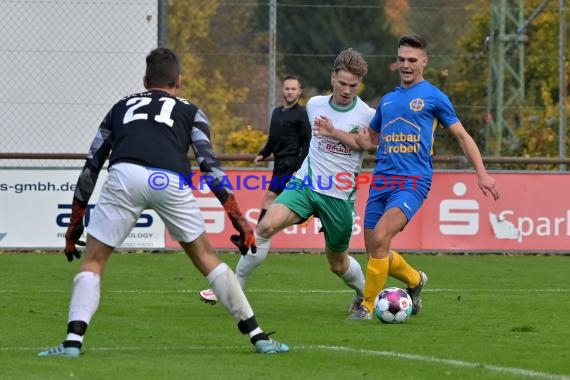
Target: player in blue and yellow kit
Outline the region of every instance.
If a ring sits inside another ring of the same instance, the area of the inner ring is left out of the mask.
[[[440,125],[451,133],[457,140],[463,152],[476,169],[479,187],[486,196],[490,194],[496,201],[499,197],[494,180],[486,171],[477,145],[461,124],[449,99],[443,92],[423,78],[423,71],[428,61],[426,40],[419,35],[403,36],[399,41],[397,63],[402,83],[381,99],[368,130],[370,135],[360,140],[361,146],[369,151],[376,150],[376,162],[364,219],[364,233],[366,248],[369,257],[365,279],[364,298],[361,308],[351,314],[350,319],[371,319],[375,296],[382,290],[389,275],[407,284],[413,304],[413,315],[421,310],[421,292],[427,280],[426,274],[411,267],[401,255],[390,249],[391,241],[406,225],[420,208],[429,193],[433,171],[431,159],[435,128]]]

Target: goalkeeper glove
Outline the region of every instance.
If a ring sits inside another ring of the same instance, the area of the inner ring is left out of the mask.
[[[79,200],[74,197],[72,204],[72,211],[68,228],[65,235],[65,247],[64,252],[67,258],[68,262],[72,261],[74,257],[78,259],[81,257],[81,253],[77,249],[76,245],[85,246],[85,242],[79,240],[84,232],[83,220],[86,212],[86,206],[83,206]]]
[[[223,206],[233,226],[239,233],[239,235],[232,235],[230,239],[238,248],[242,255],[246,255],[249,249],[251,249],[252,253],[256,253],[257,249],[255,245],[255,237],[252,229],[243,216],[233,194],[230,193]]]

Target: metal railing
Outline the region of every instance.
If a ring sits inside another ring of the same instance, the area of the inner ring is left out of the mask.
[[[487,164],[504,164],[527,165],[570,165],[570,158],[544,157],[500,157],[488,156],[482,159]],[[15,159],[42,160],[84,160],[86,155],[83,153],[31,153],[9,152],[0,152],[0,159],[6,159],[10,160]],[[436,155],[432,158],[434,163],[438,163],[455,164],[461,167],[469,166],[469,162],[465,156],[457,155]],[[221,162],[236,161],[251,162],[257,156],[254,154],[220,154],[216,156]],[[374,162],[374,156],[369,155],[363,160],[368,163]]]

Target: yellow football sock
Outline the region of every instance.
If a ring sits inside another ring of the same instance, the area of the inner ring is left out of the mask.
[[[419,272],[410,265],[407,262],[400,254],[393,250],[391,250],[391,260],[389,266],[388,274],[393,277],[407,284],[408,287],[413,288],[417,286],[421,281]]]
[[[389,259],[388,257],[380,259],[369,257],[367,266],[364,290],[364,300],[362,304],[371,312],[373,309],[375,299],[378,294],[383,288],[387,279],[389,266]]]

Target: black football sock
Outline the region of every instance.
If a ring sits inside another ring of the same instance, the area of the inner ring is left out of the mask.
[[[268,338],[267,334],[261,330],[254,315],[246,320],[243,320],[238,323],[238,327],[239,331],[243,334],[249,334],[251,343],[255,345],[256,342],[260,340],[267,340]],[[257,333],[252,336],[252,332],[256,331],[257,329]]]
[[[67,328],[67,339],[63,343],[63,347],[73,347],[81,349],[82,345],[82,340],[88,326],[86,322],[82,321],[69,321]],[[74,336],[79,339],[73,339]]]

